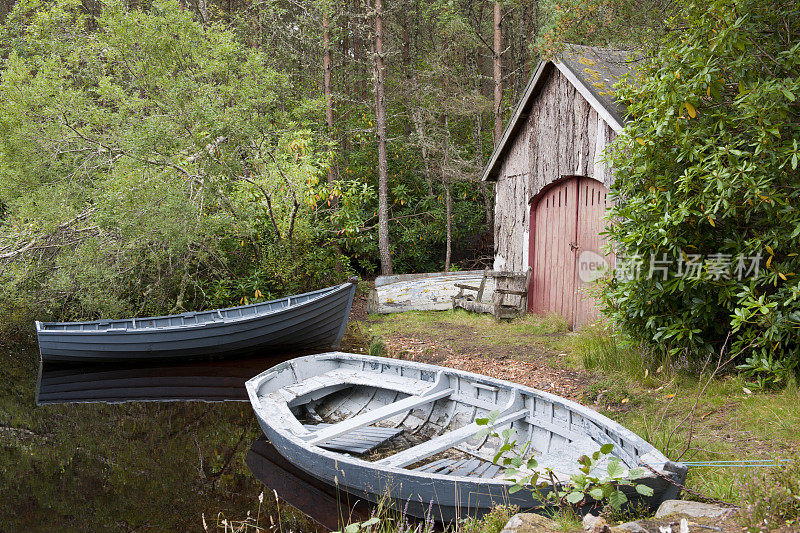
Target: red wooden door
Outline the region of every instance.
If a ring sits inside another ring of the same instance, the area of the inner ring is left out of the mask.
[[[604,230],[605,224],[603,218],[608,207],[608,190],[599,182],[590,178],[582,177],[579,184],[576,242],[576,269],[574,327],[596,321],[599,316],[600,301],[597,294],[598,286],[592,282],[599,278],[611,265],[612,257],[604,255],[605,238],[599,234]]]
[[[529,263],[532,268],[530,294],[528,305],[530,311],[538,314],[559,313],[574,328],[596,319],[598,314],[598,301],[592,290],[592,283],[610,263],[610,258],[603,256],[602,249],[604,242],[600,234],[604,227],[603,217],[608,204],[607,189],[597,181],[584,177],[572,177],[557,183],[542,193],[531,205]]]
[[[532,247],[529,251],[529,263],[532,268],[529,307],[530,311],[542,314],[551,313],[558,313],[566,319],[568,324],[572,324],[574,307],[575,257],[570,245],[574,240],[576,229],[576,216],[578,185],[578,180],[568,179],[555,185],[542,194],[532,208],[530,220],[532,225],[531,232]]]

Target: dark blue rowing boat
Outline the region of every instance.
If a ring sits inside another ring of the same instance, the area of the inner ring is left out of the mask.
[[[157,359],[213,358],[250,353],[264,355],[338,347],[344,334],[356,288],[356,282],[352,280],[341,285],[261,303],[223,309],[156,317],[62,323],[35,322],[42,362],[85,362],[130,361]]]

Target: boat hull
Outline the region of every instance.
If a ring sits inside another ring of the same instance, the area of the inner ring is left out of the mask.
[[[219,320],[209,312],[119,321],[99,321],[78,324],[81,329],[57,329],[71,324],[37,324],[37,333],[42,362],[96,362],[168,359],[218,358],[233,355],[256,354],[264,356],[337,347],[343,337],[356,288],[356,283],[346,283],[335,287],[292,297],[302,303],[292,304],[287,298],[259,305],[268,310],[260,313],[256,310],[236,318],[227,317],[221,313],[232,314],[230,310],[219,310]],[[168,324],[187,317],[189,324],[160,326],[156,324]],[[210,317],[203,323],[195,323],[198,316]],[[250,310],[257,306],[248,306],[232,310]]]
[[[299,358],[272,368],[247,382],[248,392],[261,428],[274,447],[294,465],[318,479],[373,502],[390,497],[399,509],[418,518],[448,523],[466,517],[482,516],[499,504],[514,505],[524,509],[542,508],[542,502],[528,489],[509,494],[510,483],[500,473],[491,477],[474,477],[425,472],[404,464],[391,465],[392,457],[370,461],[315,446],[311,435],[291,419],[292,413],[308,401],[318,406],[333,394],[348,390],[340,385],[324,385],[324,376],[337,360],[352,367],[360,363],[365,372],[375,374],[373,379],[361,379],[361,384],[373,382],[378,392],[369,393],[373,399],[402,381],[402,376],[414,375],[435,389],[434,381],[445,380],[454,391],[450,396],[432,403],[430,410],[414,409],[389,419],[396,427],[407,427],[410,434],[418,430],[408,421],[415,416],[424,421],[421,425],[433,423],[443,413],[449,413],[448,419],[438,432],[441,436],[428,439],[434,441],[453,429],[461,413],[467,413],[462,422],[470,423],[477,416],[485,416],[493,409],[487,393],[497,399],[508,393],[512,404],[528,411],[510,425],[539,448],[556,457],[569,457],[572,462],[584,452],[586,443],[599,447],[606,442],[615,443],[617,456],[629,469],[641,462],[651,463],[660,475],[649,475],[636,482],[654,488],[654,496],[643,501],[652,506],[678,495],[677,484],[685,478],[685,466],[672,463],[638,436],[599,414],[568,400],[523,386],[470,373],[418,363],[338,353]],[[296,398],[291,395],[311,379],[323,383],[323,388]],[[491,462],[492,454],[471,445],[466,451]],[[396,389],[403,402],[425,392]],[[551,446],[554,437],[546,438],[544,427],[557,437],[558,445]],[[315,363],[320,366],[320,378],[310,369]],[[584,439],[575,433],[583,427],[587,432]],[[550,419],[539,415],[550,412],[556,415]],[[360,408],[352,412],[365,413],[371,409]],[[353,393],[340,405],[347,405]],[[565,474],[557,479],[569,479]],[[301,385],[292,385],[293,379]]]

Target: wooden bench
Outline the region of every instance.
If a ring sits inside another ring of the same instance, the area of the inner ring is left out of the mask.
[[[485,270],[481,282],[478,286],[456,283],[455,285],[459,290],[458,294],[453,298],[453,309],[462,308],[468,311],[482,313],[491,313],[496,319],[509,319],[524,314],[527,309],[527,298],[531,275],[531,267],[524,272]],[[494,280],[495,286],[491,301],[484,301],[483,297],[487,282],[490,278]],[[466,292],[475,292],[474,296]]]

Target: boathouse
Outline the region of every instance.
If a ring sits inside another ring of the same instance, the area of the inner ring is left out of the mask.
[[[622,131],[626,111],[616,102],[613,86],[632,66],[627,52],[569,44],[557,60],[540,62],[512,116],[483,173],[482,180],[496,182],[494,270],[521,271],[532,267],[531,283],[528,293],[528,311],[541,314],[559,313],[573,329],[594,320],[598,317],[598,301],[592,294],[591,283],[605,267],[613,265],[613,257],[603,255],[603,218],[609,204],[608,189],[613,180],[613,170],[603,163],[604,148]]]

